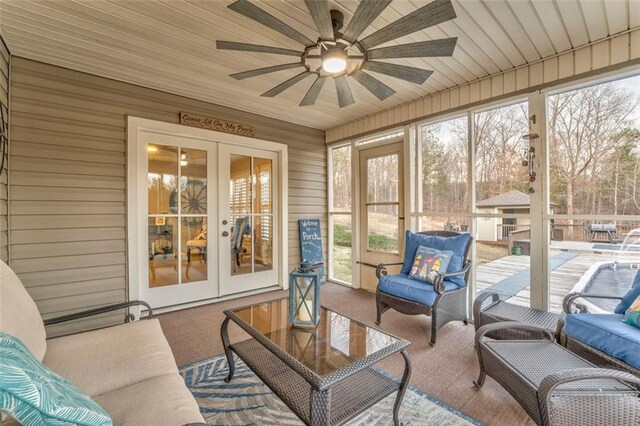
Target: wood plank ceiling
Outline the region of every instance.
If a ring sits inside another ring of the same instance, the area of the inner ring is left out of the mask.
[[[215,50],[215,40],[225,40],[268,45],[300,50],[301,45],[228,9],[231,0],[56,0],[1,0],[0,5],[0,24],[15,55],[190,97],[320,129],[326,129],[438,91],[504,71],[584,45],[640,25],[640,0],[453,0],[457,19],[396,40],[387,45],[458,36],[458,44],[452,58],[405,59],[389,61],[434,70],[433,75],[421,86],[378,74],[373,74],[398,93],[381,102],[351,78],[350,82],[357,103],[342,109],[338,107],[334,83],[326,84],[314,106],[297,106],[315,79],[310,77],[274,98],[264,98],[259,95],[298,73],[298,68],[238,81],[232,79],[228,74],[284,63],[290,59],[277,55]],[[302,0],[251,0],[257,5],[312,39],[318,39],[317,30]],[[430,2],[430,0],[395,0],[364,32],[361,38]],[[347,23],[358,5],[358,0],[332,0],[332,6],[343,11]]]

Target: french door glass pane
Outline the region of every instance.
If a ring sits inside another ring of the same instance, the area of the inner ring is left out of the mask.
[[[181,242],[181,252],[186,254],[183,256],[182,275],[181,283],[195,282],[207,280],[207,224],[205,216],[193,217],[182,217]]]
[[[148,145],[148,179],[147,183],[148,191],[148,214],[173,214],[177,213],[177,188],[178,166],[178,147],[156,145]]]
[[[254,218],[255,227],[254,234],[254,247],[253,251],[255,264],[254,268],[254,272],[256,272],[273,269],[273,237],[272,233],[273,225],[273,219],[271,215],[256,215]]]
[[[393,253],[398,253],[398,205],[369,205],[367,208],[367,248],[371,251],[375,251]]]
[[[178,222],[176,217],[157,216],[148,218],[149,265],[149,287],[152,288],[178,284],[177,247],[178,229]]]
[[[367,159],[367,202],[398,202],[398,195],[399,157],[397,153],[383,156],[371,158]]]
[[[254,184],[252,201],[253,203],[253,214],[257,214],[272,213],[272,160],[255,157],[253,157],[253,178]]]
[[[253,272],[252,265],[252,253],[253,249],[252,238],[253,233],[252,220],[251,215],[232,215],[233,224],[231,231],[231,276],[239,275]]]
[[[333,229],[332,266],[332,278],[349,283],[352,283],[352,227],[350,214],[337,214],[331,216]]]
[[[180,181],[181,199],[181,212],[185,214],[207,214],[207,155],[206,151],[182,148],[180,152],[181,182]]]
[[[332,149],[332,166],[333,172],[332,181],[333,211],[338,212],[351,212],[351,146],[345,146],[343,147]]]
[[[251,207],[252,190],[251,179],[251,157],[236,155],[231,155],[230,162],[230,208],[231,214],[249,214],[252,212]]]
[[[467,116],[431,125],[421,126],[420,131],[420,141],[422,176],[421,186],[423,212],[439,212],[464,213],[468,212],[467,188],[468,182],[468,133]]]

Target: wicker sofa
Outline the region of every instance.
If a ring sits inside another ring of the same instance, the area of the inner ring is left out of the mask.
[[[170,348],[157,319],[148,319],[83,333],[46,340],[45,325],[35,304],[14,272],[4,263],[0,261],[0,330],[21,340],[38,360],[55,372],[69,380],[107,411],[115,425],[180,425],[204,422],[196,402],[179,374]],[[46,321],[50,323],[56,323],[111,310],[121,310],[128,305],[137,302],[130,302]],[[2,424],[16,424],[10,419],[5,418]]]
[[[620,297],[608,295],[601,295],[577,293],[571,293],[565,296],[563,303],[564,314],[560,321],[560,342],[571,351],[592,363],[601,367],[612,368],[628,372],[640,377],[640,329],[631,325],[622,322],[626,304],[623,299],[631,300],[634,293],[630,292],[630,297]],[[584,305],[580,304],[580,298],[588,297],[592,298],[621,300],[614,313],[605,314],[601,313],[590,313]]]

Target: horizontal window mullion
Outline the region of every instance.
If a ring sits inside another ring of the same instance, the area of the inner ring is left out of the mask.
[[[640,221],[640,215],[606,215],[600,214],[596,215],[576,214],[547,214],[542,218],[547,219],[565,219],[588,220],[613,221]]]
[[[365,203],[365,206],[386,206],[397,205],[401,204],[397,201],[393,201],[395,202],[371,202]]]

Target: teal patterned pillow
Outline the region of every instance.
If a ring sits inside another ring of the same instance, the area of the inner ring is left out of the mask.
[[[67,380],[51,371],[36,359],[21,341],[8,334],[0,331],[0,411],[12,417],[23,425],[30,426],[66,425],[70,424],[88,426],[111,426],[112,422],[108,414],[88,396],[84,394],[76,387]]]
[[[633,303],[625,313],[624,320],[622,320],[626,323],[634,326],[640,328],[640,296],[638,296]]]

